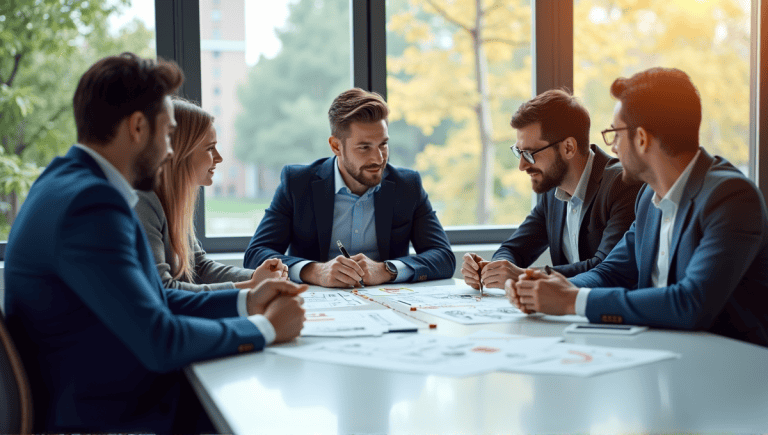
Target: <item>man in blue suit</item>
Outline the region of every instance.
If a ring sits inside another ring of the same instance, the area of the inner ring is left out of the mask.
[[[172,154],[169,137],[176,125],[169,95],[181,85],[184,76],[175,64],[143,59],[128,53],[99,60],[82,76],[73,99],[78,141],[64,157],[55,158],[33,185],[10,234],[5,259],[5,303],[8,327],[15,339],[32,386],[37,432],[193,432],[214,430],[180,369],[193,362],[261,348],[270,343],[290,340],[300,333],[304,317],[299,294],[304,288],[285,281],[270,281],[255,289],[197,293],[163,288],[141,224],[132,209],[138,200],[134,188],[151,190],[159,166]]]
[[[346,287],[450,278],[455,269],[455,259],[446,236],[422,186],[419,174],[415,171],[394,167],[388,164],[389,147],[387,121],[389,110],[381,96],[356,88],[341,93],[333,102],[329,111],[331,130],[329,144],[336,157],[320,159],[309,165],[290,165],[283,169],[280,184],[245,253],[244,266],[251,268],[270,258],[279,258],[289,267],[290,280],[330,287]],[[354,255],[348,258],[340,252],[337,241]],[[417,255],[409,256],[409,241],[413,244]]]
[[[520,309],[551,314],[579,314],[596,323],[621,323],[690,330],[704,330],[768,347],[768,306],[764,302],[768,292],[768,214],[762,194],[753,183],[722,157],[711,156],[697,143],[701,117],[701,103],[698,91],[685,73],[677,69],[653,68],[626,78],[619,78],[612,84],[611,93],[617,100],[612,127],[603,132],[604,139],[618,156],[624,168],[623,177],[647,183],[638,196],[635,222],[600,266],[567,280],[557,272],[548,275],[535,271],[527,271],[516,284],[507,281],[510,298]]]

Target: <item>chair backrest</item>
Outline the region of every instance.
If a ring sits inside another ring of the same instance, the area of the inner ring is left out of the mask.
[[[0,310],[0,433],[15,433],[28,434],[32,432],[33,410],[30,388],[22,362],[5,325],[4,315]]]

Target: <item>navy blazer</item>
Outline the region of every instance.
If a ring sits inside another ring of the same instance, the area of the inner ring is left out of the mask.
[[[330,248],[335,198],[333,157],[320,159],[309,165],[290,165],[283,168],[281,182],[245,253],[244,267],[255,268],[268,258],[279,258],[289,267],[303,260],[322,262],[329,261],[328,254]],[[382,180],[380,189],[374,194],[375,224],[380,260],[398,260],[414,269],[413,281],[435,280],[452,277],[455,269],[455,258],[446,235],[429,201],[418,172],[386,165],[386,176]],[[409,257],[409,242],[412,242],[417,255]]]
[[[493,256],[494,260],[505,259],[520,267],[529,267],[549,246],[553,269],[568,277],[584,272],[601,263],[619,241],[635,219],[634,205],[641,183],[628,184],[622,180],[622,167],[618,159],[611,157],[595,145],[591,145],[591,149],[595,154],[582,208],[584,215],[580,226],[578,246],[580,262],[570,264],[563,250],[563,230],[566,224],[567,203],[555,198],[555,188],[540,196],[538,203],[511,237],[503,243]]]
[[[655,192],[647,186],[642,189],[636,204],[636,221],[611,253],[600,265],[588,272],[573,277],[571,281],[575,286],[592,288],[587,301],[586,314],[591,322],[622,323],[691,330],[704,330],[768,347],[768,305],[764,302],[768,296],[768,214],[762,194],[755,185],[725,159],[711,156],[703,149],[693,168],[680,203],[673,228],[668,286],[657,288],[652,286],[651,276],[657,257],[661,216],[661,211],[651,204]]]
[[[31,384],[35,409],[35,432],[170,432],[176,413],[183,374],[180,369],[195,361],[238,353],[238,348],[263,349],[265,339],[248,319],[237,317],[237,290],[199,293],[163,288],[141,224],[123,197],[107,179],[93,158],[74,146],[65,156],[53,160],[32,187],[9,236],[5,260],[5,304],[8,326],[18,347]]]

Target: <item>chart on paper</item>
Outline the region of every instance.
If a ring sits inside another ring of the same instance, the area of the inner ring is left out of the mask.
[[[304,308],[308,310],[320,309],[337,308],[358,306],[367,304],[366,301],[352,293],[345,291],[309,291],[301,294],[304,301]]]

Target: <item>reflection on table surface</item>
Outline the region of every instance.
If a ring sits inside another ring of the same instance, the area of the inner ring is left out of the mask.
[[[190,365],[187,373],[220,432],[253,433],[464,433],[641,432],[697,431],[762,432],[768,430],[768,349],[708,333],[652,329],[633,336],[614,336],[586,334],[564,334],[566,342],[616,347],[672,350],[682,357],[586,378],[568,376],[515,374],[499,372],[463,378],[413,374],[308,361],[262,352],[234,356]],[[587,322],[582,316],[528,316],[507,324],[461,325],[417,311],[408,313],[437,324],[437,329],[423,329],[420,333],[463,336],[482,329],[533,336],[559,336],[572,322]],[[342,309],[388,309],[376,303]],[[453,283],[453,279],[407,286],[414,287]],[[295,343],[310,343],[325,339],[300,337]]]

